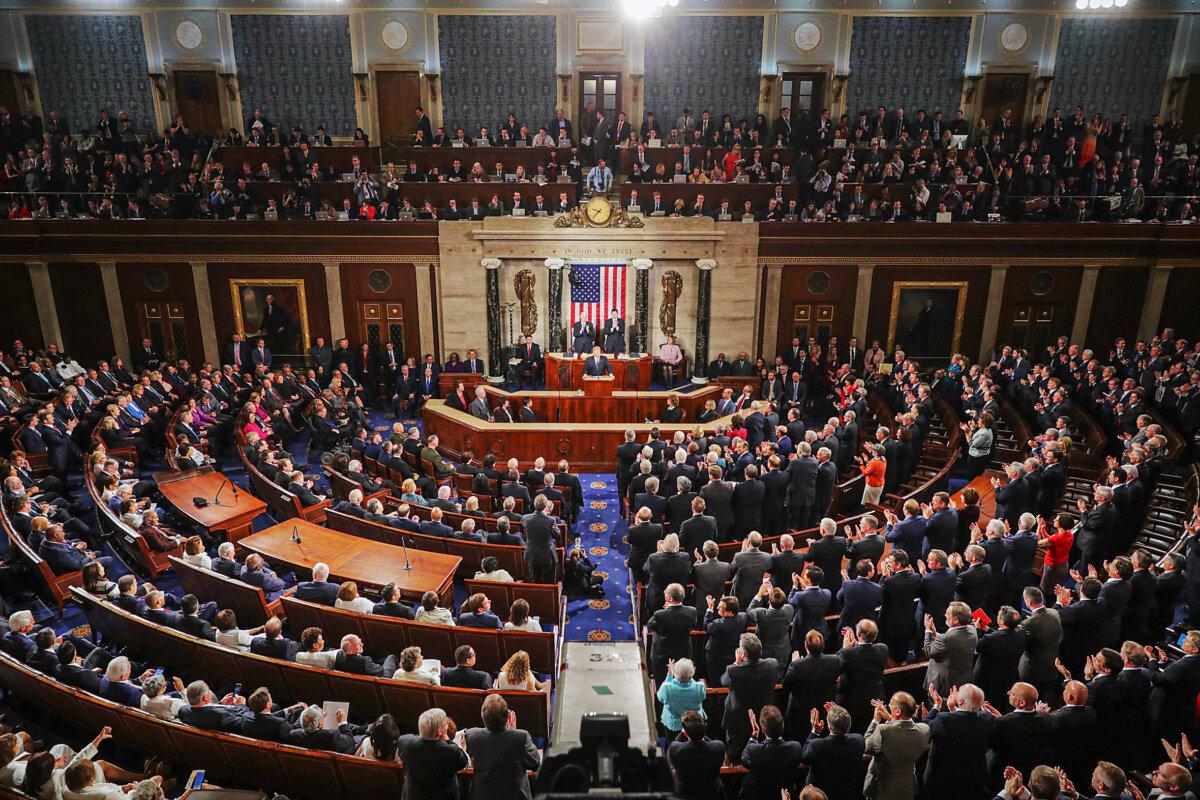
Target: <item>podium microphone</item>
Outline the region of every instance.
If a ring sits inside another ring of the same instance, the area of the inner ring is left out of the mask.
[[[298,527],[294,525],[293,528],[291,538],[291,542],[297,544],[301,544],[302,540],[298,532]]]
[[[412,569],[412,565],[409,559],[407,546],[407,542],[406,538],[402,537],[401,543],[405,560],[404,570],[409,571]]]
[[[228,478],[224,478],[215,495],[211,504],[219,506],[220,504],[219,499],[220,495],[224,488],[226,484],[230,483],[230,480]]]

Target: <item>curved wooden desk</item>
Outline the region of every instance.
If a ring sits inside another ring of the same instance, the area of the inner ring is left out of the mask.
[[[425,591],[436,591],[444,605],[452,603],[453,577],[461,561],[460,557],[409,548],[406,553],[413,569],[405,570],[405,555],[402,547],[362,538],[336,531],[295,518],[241,539],[237,547],[259,553],[272,565],[286,565],[305,575],[311,574],[312,567],[319,562],[328,563],[332,580],[353,580],[361,591],[375,590],[394,582],[404,599],[419,600]],[[300,535],[301,543],[292,542],[293,529]]]
[[[614,390],[638,391],[650,391],[653,359],[650,355],[622,359],[612,355],[607,355],[609,365],[615,380]],[[548,390],[575,390],[581,388],[584,358],[572,358],[548,352],[545,357],[546,365],[546,386]]]
[[[619,420],[643,420],[648,416],[659,417],[671,392],[615,392],[612,398],[586,398],[573,393],[551,392],[526,392],[515,395],[489,388],[489,403],[494,406],[501,396],[514,398],[533,397],[535,412],[542,421],[534,424],[487,422],[447,406],[443,400],[430,400],[422,410],[425,432],[438,434],[440,448],[456,458],[467,449],[480,458],[489,453],[502,457],[532,458],[539,455],[550,461],[561,458],[569,461],[574,472],[612,472],[616,466],[616,447],[623,443],[625,430],[635,430],[638,441],[645,441],[652,428],[657,427],[665,440],[677,430],[688,432],[695,426],[694,420],[705,399],[719,398],[719,387],[709,387],[696,392],[678,396],[685,413],[684,421],[677,424],[625,422]],[[714,432],[715,422],[699,426],[707,433]]]

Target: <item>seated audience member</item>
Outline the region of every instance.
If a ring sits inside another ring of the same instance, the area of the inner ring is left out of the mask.
[[[367,734],[368,726],[354,725],[346,722],[346,710],[338,708],[335,717],[336,728],[324,728],[324,712],[319,705],[310,705],[300,713],[297,726],[288,732],[285,743],[301,747],[319,750],[327,750],[347,755],[355,753]]]
[[[309,627],[302,632],[300,642],[300,649],[295,656],[295,662],[323,669],[333,669],[340,650],[326,650],[322,630],[317,627]]]
[[[491,609],[491,601],[485,594],[477,593],[470,596],[463,605],[463,611],[458,615],[457,626],[465,627],[495,629],[503,629],[503,623]]]
[[[456,626],[456,623],[450,610],[439,605],[439,598],[436,592],[428,591],[423,594],[419,605],[414,608],[414,621],[434,624]]]
[[[297,599],[332,606],[338,599],[340,586],[328,580],[330,571],[328,565],[322,562],[317,562],[312,569],[312,580],[298,583],[292,596]]]
[[[538,681],[531,671],[528,653],[520,649],[512,655],[505,663],[501,669],[495,681],[493,688],[504,691],[548,691],[551,683]]]
[[[393,680],[436,686],[440,684],[440,664],[434,664],[426,668],[420,647],[412,646],[403,650],[400,655],[398,668],[392,676]]]
[[[400,589],[395,583],[389,583],[384,586],[380,593],[380,602],[374,605],[371,613],[378,615],[410,620],[414,619],[414,614],[411,607],[400,601]]]
[[[499,582],[515,582],[509,571],[500,568],[498,560],[493,556],[487,556],[482,559],[480,563],[480,570],[475,573],[474,580],[481,580]]]
[[[488,690],[492,688],[493,677],[486,672],[474,669],[476,662],[476,655],[474,649],[468,645],[460,645],[454,652],[455,666],[441,669],[441,685],[449,687],[464,688]]]
[[[245,652],[249,652],[254,636],[263,633],[265,626],[260,626],[250,629],[239,629],[235,612],[231,609],[223,609],[216,614],[213,619],[213,625],[216,629],[216,642],[226,647],[239,650]]]
[[[521,630],[531,632],[543,632],[538,620],[530,615],[530,607],[528,601],[522,598],[518,598],[511,603],[509,619],[503,625],[505,630]]]
[[[334,607],[364,614],[372,614],[375,604],[369,599],[359,595],[357,584],[352,581],[346,581],[340,585]]]
[[[342,638],[339,650],[336,655],[333,667],[335,670],[378,677],[394,673],[397,666],[397,656],[393,654],[387,656],[382,664],[376,662],[364,653],[364,647],[362,641],[357,635],[348,634]]]

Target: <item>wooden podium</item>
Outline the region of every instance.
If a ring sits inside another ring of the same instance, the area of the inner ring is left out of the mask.
[[[581,379],[584,396],[590,398],[611,398],[613,394],[615,379],[614,375],[600,376],[589,376],[583,375]]]

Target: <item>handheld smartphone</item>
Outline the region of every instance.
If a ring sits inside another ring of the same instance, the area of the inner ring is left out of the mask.
[[[201,769],[194,770],[188,780],[187,787],[192,790],[197,790],[203,787],[205,775],[205,770]]]
[[[154,674],[157,676],[162,676],[164,672],[164,669],[160,667],[156,669]]]
[[[231,693],[235,696],[240,696],[242,689],[242,683],[236,683]]]
[[[1184,642],[1189,632],[1183,632],[1178,638],[1176,642],[1176,646],[1182,648]]]

